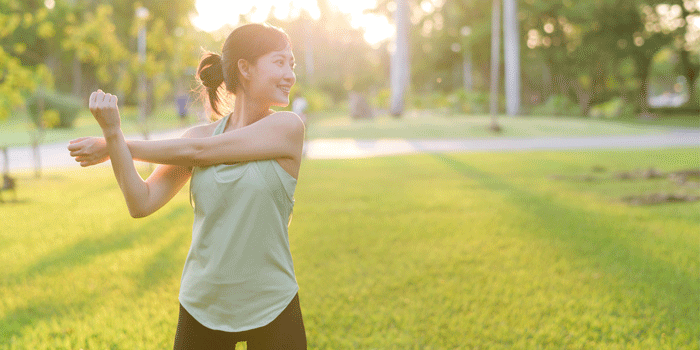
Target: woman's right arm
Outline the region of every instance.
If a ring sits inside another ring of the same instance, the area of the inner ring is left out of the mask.
[[[121,130],[118,112],[116,105],[116,97],[108,95],[103,99],[104,94],[100,91],[96,103],[95,92],[91,97],[90,108],[103,130],[107,150],[111,159],[112,167],[117,181],[121,189],[131,216],[135,218],[145,217],[156,211],[168,202],[184,185],[191,176],[191,168],[185,166],[169,165],[159,165],[145,182],[136,171],[131,155]],[[190,137],[187,132],[183,137]]]

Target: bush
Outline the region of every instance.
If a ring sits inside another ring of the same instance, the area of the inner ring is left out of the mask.
[[[31,119],[36,126],[42,126],[45,128],[72,128],[75,120],[83,106],[83,101],[70,95],[64,94],[58,92],[39,89],[35,94],[28,99],[27,104]],[[40,117],[39,102],[43,96],[43,101],[44,115]]]
[[[581,111],[577,103],[576,103],[564,95],[552,95],[545,103],[534,106],[531,110],[531,114],[535,115],[556,116],[581,116]]]
[[[308,105],[305,111],[307,113],[326,111],[333,109],[335,105],[332,96],[328,93],[320,89],[303,86],[299,84],[295,84],[292,88],[290,95],[290,103],[289,108],[291,108],[291,102],[300,95],[304,97],[307,101]]]
[[[436,91],[431,93],[408,93],[406,98],[408,102],[407,105],[413,108],[420,109],[443,109],[452,106],[446,94],[440,91]]]
[[[386,88],[379,90],[376,94],[372,99],[371,102],[376,108],[383,109],[389,109],[390,105],[391,95],[391,89],[387,88]]]
[[[608,118],[629,117],[634,114],[634,106],[629,104],[625,104],[621,98],[617,97],[612,99],[609,101],[594,106],[590,108],[589,116],[593,118]]]
[[[489,112],[490,96],[488,92],[478,91],[474,91],[470,92],[463,88],[455,91],[448,95],[448,99],[450,102],[452,107],[456,113],[475,114],[485,114]]]

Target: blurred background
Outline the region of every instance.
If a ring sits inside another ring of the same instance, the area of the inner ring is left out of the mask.
[[[203,51],[219,52],[226,36],[239,24],[264,21],[284,29],[292,39],[297,68],[289,109],[307,116],[307,150],[295,195],[294,218],[288,231],[310,349],[696,349],[700,346],[700,248],[698,241],[700,214],[700,0],[255,0],[103,1],[93,0],[0,0],[0,156],[3,175],[0,207],[0,349],[171,349],[176,328],[181,271],[191,240],[192,213],[187,185],[162,209],[145,219],[132,220],[108,164],[81,169],[65,148],[72,138],[102,135],[87,107],[89,94],[98,88],[119,96],[122,128],[128,139],[178,137],[188,126],[207,122],[209,113],[198,95],[194,72]],[[144,179],[154,168],[136,164]]]
[[[88,95],[97,88],[118,94],[125,119],[137,122],[142,132],[205,120],[207,112],[195,92],[194,71],[203,50],[219,52],[224,38],[239,24],[264,21],[284,29],[293,40],[298,82],[290,99],[302,94],[307,103],[306,113],[332,113],[370,118],[387,114],[399,119],[411,110],[431,111],[441,116],[491,114],[565,116],[592,118],[658,118],[670,115],[698,115],[698,73],[700,69],[700,0],[655,1],[649,0],[514,1],[438,0],[266,0],[247,2],[204,0],[163,1],[27,0],[0,0],[0,124],[5,131],[0,147],[42,142],[43,130],[80,128]],[[17,136],[19,129],[30,131]]]

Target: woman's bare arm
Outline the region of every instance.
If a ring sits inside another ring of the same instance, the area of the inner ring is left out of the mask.
[[[132,157],[121,130],[116,97],[99,91],[92,94],[90,100],[90,109],[102,128],[115,177],[121,189],[131,216],[137,218],[149,215],[167,203],[184,185],[191,175],[191,169],[187,167],[170,165],[159,166],[145,182],[136,171]]]
[[[208,166],[218,164],[281,158],[298,158],[301,154],[304,136],[304,127],[302,122],[296,114],[289,112],[277,112],[245,127],[210,137],[199,138],[144,141],[129,141],[129,147],[136,159],[154,163],[190,166]]]
[[[296,114],[289,112],[277,112],[248,126],[210,137],[196,138],[189,138],[185,135],[178,139],[154,140],[143,141],[139,140],[133,140],[125,141],[133,159],[152,163],[177,165],[189,167],[196,166],[206,166],[218,164],[281,158],[300,158],[304,137],[304,127],[302,122]],[[72,155],[84,166],[94,165],[107,159],[101,140],[93,139],[79,139],[70,142],[69,149]]]

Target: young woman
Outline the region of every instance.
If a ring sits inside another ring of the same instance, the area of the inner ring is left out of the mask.
[[[213,113],[221,117],[227,93],[236,96],[232,111],[210,124],[193,127],[177,139],[154,141],[125,141],[121,128],[116,96],[98,90],[90,96],[89,108],[103,130],[104,138],[82,138],[71,141],[68,148],[81,166],[90,166],[110,159],[116,179],[122,191],[130,213],[135,218],[147,216],[160,208],[174,196],[191,177],[190,194],[195,216],[190,249],[185,262],[179,295],[180,309],[174,349],[234,349],[236,342],[247,341],[248,349],[306,349],[306,336],[298,299],[298,289],[290,251],[287,231],[294,202],[293,196],[301,162],[305,126],[295,113],[270,111],[270,106],[288,106],[289,90],[295,84],[294,61],[289,37],[279,29],[268,25],[250,24],[236,28],[224,43],[221,55],[208,53],[200,61],[197,75],[205,89]],[[160,164],[145,182],[136,172],[133,159]]]

